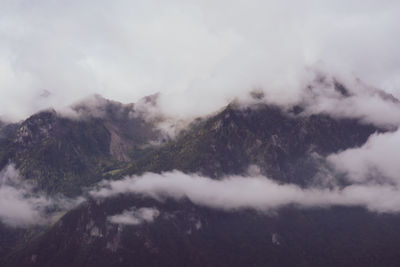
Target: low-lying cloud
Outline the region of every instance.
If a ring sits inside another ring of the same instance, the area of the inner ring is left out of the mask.
[[[338,170],[347,174],[349,179],[354,182],[359,182],[363,183],[371,180],[378,182],[390,182],[400,187],[400,166],[399,162],[400,154],[400,130],[397,131],[377,134],[372,135],[362,147],[349,149],[334,155],[328,156],[328,161]]]
[[[178,200],[186,198],[198,205],[225,210],[234,210],[250,208],[262,211],[268,211],[289,205],[293,205],[304,208],[321,207],[328,207],[337,205],[344,206],[361,206],[376,212],[400,212],[400,189],[396,186],[388,184],[381,185],[377,184],[354,184],[343,188],[337,187],[329,189],[325,188],[302,188],[293,184],[280,184],[266,177],[260,176],[251,177],[235,176],[226,177],[220,181],[194,174],[190,175],[177,171],[160,174],[150,173],[139,176],[126,177],[117,181],[103,181],[98,188],[89,192],[94,198],[105,198],[123,194],[138,194],[161,201],[166,198],[172,198]]]
[[[141,207],[143,208],[136,209],[126,210],[119,214],[111,216],[108,217],[108,220],[112,223],[116,224],[129,225],[139,225],[146,222],[150,223],[154,221],[154,219],[158,217],[160,213],[158,209],[151,207],[152,208],[146,207]]]
[[[310,88],[303,93],[303,99],[302,103],[306,110],[305,114],[317,114],[321,113],[328,114],[334,117],[343,118],[353,118],[358,119],[364,123],[373,124],[379,127],[388,128],[395,128],[400,125],[400,102],[391,95],[380,90],[366,85],[360,81],[354,79],[339,81],[332,77],[324,76],[322,81],[318,81],[318,74],[315,81],[310,82]],[[344,94],[337,89],[337,86],[343,86]]]
[[[72,208],[82,201],[82,199],[69,199],[61,196],[55,197],[49,197],[42,193],[35,192],[32,184],[21,179],[20,175],[13,165],[7,165],[0,173],[0,222],[12,227],[25,227],[35,225],[43,225],[51,223],[54,217],[61,212],[68,210]]]

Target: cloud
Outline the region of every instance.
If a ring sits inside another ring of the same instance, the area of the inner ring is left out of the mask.
[[[49,106],[58,107],[68,105],[88,95],[97,93],[111,99],[125,102],[136,102],[140,97],[161,91],[160,104],[163,111],[176,115],[202,115],[219,108],[235,97],[240,96],[255,88],[263,88],[268,98],[280,103],[297,101],[305,84],[309,81],[309,74],[306,68],[323,62],[328,72],[335,75],[357,77],[372,85],[389,91],[398,96],[400,55],[396,52],[400,44],[399,19],[400,3],[394,0],[382,1],[339,0],[332,2],[309,0],[299,2],[270,0],[232,1],[184,1],[180,0],[164,1],[98,1],[90,0],[61,2],[49,1],[3,0],[0,12],[0,95],[0,114],[17,119],[23,118],[35,111]]]
[[[126,210],[121,214],[110,216],[109,215],[108,219],[111,223],[129,225],[137,225],[141,224],[145,222],[153,222],[155,218],[157,218],[158,217],[160,213],[158,209],[154,208],[152,208],[142,207],[142,208],[130,210]]]
[[[339,81],[335,78],[321,74],[316,73],[314,81],[310,82],[309,88],[303,94],[302,104],[306,110],[305,115],[324,113],[339,118],[354,118],[359,119],[365,123],[373,124],[380,127],[393,129],[400,125],[400,102],[390,94],[388,94],[381,90],[368,86],[356,79],[345,79]],[[344,86],[345,95],[339,92],[337,86]]]
[[[43,225],[51,223],[56,215],[61,212],[68,210],[74,207],[78,204],[84,200],[80,198],[74,200],[59,196],[53,197],[51,198],[42,193],[35,192],[33,185],[27,181],[22,180],[19,173],[13,165],[7,165],[0,173],[0,222],[12,227],[25,227],[33,225]]]
[[[377,134],[372,135],[362,147],[349,149],[329,156],[328,161],[338,170],[342,172],[347,173],[350,180],[358,182],[365,182],[369,180],[374,180],[378,182],[390,182],[400,186],[400,167],[398,160],[400,157],[400,152],[398,148],[400,144],[400,130],[392,132]]]
[[[375,212],[400,212],[400,191],[398,187],[390,185],[362,184],[354,184],[343,188],[335,187],[331,189],[315,187],[311,188],[302,188],[293,184],[281,184],[262,176],[245,177],[241,176],[232,176],[217,180],[193,174],[191,175],[175,171],[161,174],[148,173],[141,176],[126,177],[117,181],[102,181],[97,189],[92,190],[90,194],[96,198],[105,198],[123,194],[137,194],[153,198],[161,201],[166,198],[180,199],[187,198],[195,204],[225,210],[234,210],[250,208],[262,211],[268,211],[289,205],[294,205],[302,208],[323,207],[328,207],[336,205],[345,206],[361,206]]]
[[[3,0],[0,13],[0,116],[19,120],[36,111],[50,106],[61,108],[92,94],[100,94],[107,98],[123,102],[136,102],[143,96],[160,92],[157,107],[149,110],[155,114],[182,117],[209,114],[237,97],[246,99],[250,90],[257,89],[264,91],[266,101],[286,105],[305,101],[309,113],[327,113],[340,117],[353,117],[382,126],[400,126],[399,104],[382,99],[374,88],[381,88],[400,98],[400,55],[397,50],[400,45],[400,2],[395,0],[379,1],[372,0],[302,1],[268,0],[235,1],[221,0],[121,1],[88,0],[63,2],[59,1]],[[199,204],[231,209],[247,207],[266,209],[291,204],[304,206],[361,205],[374,210],[397,210],[397,153],[395,149],[398,137],[397,132],[374,135],[365,146],[333,155],[328,159],[340,170],[347,173],[354,184],[341,189],[300,188],[293,185],[280,185],[264,177],[233,177],[220,181],[177,173],[151,174],[110,183],[111,188],[118,187],[120,183],[135,184],[131,191],[154,196],[188,197]],[[13,176],[3,174],[0,199],[0,220],[22,225],[41,221],[45,208],[54,200],[34,193],[28,183],[7,178]],[[86,102],[88,115],[101,116],[103,100],[94,98]],[[352,94],[346,98],[334,92],[331,76],[337,78],[348,87]],[[319,70],[328,74],[328,84],[314,83]],[[392,184],[371,179],[380,175],[385,176]],[[110,188],[103,188],[93,194],[113,193]],[[311,94],[305,89],[310,83],[316,87]],[[366,198],[367,193],[375,197],[370,199]],[[147,112],[150,106],[141,107]],[[164,175],[170,178],[167,185]],[[242,192],[240,186],[249,189]],[[202,190],[196,192],[196,185]]]

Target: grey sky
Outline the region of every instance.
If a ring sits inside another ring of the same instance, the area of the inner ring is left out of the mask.
[[[397,50],[400,45],[400,1],[349,0],[327,1],[226,1],[193,0],[179,1],[103,1],[99,0],[57,1],[0,0],[0,115],[20,119],[39,109],[50,106],[60,107],[94,93],[123,102],[133,102],[146,95],[157,92],[163,92],[162,105],[164,109],[174,113],[202,114],[216,109],[233,98],[253,88],[264,88],[269,98],[281,101],[292,101],[297,98],[301,87],[307,80],[307,68],[319,68],[338,76],[357,76],[369,84],[383,88],[398,96],[400,56]]]

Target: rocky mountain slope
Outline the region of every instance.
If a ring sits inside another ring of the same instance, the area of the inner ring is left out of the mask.
[[[343,208],[300,210],[292,207],[283,208],[274,214],[263,214],[250,210],[231,212],[200,207],[188,201],[177,202],[172,200],[161,202],[136,196],[114,198],[102,203],[91,201],[70,212],[44,235],[36,239],[26,247],[9,255],[4,264],[11,266],[186,266],[376,266],[397,266],[400,259],[396,245],[400,237],[400,217],[395,215],[382,215],[370,213],[360,208]],[[132,207],[146,207],[157,208],[160,212],[159,216],[152,222],[135,225],[122,225],[114,224],[107,220],[108,215],[115,214]]]
[[[132,116],[133,106],[110,101],[101,98],[101,106],[94,110],[93,108],[86,110],[80,104],[74,108],[78,114],[70,117],[57,113],[53,110],[45,111],[35,114],[19,124],[13,124],[3,130],[0,164],[1,168],[10,162],[15,163],[18,169],[26,179],[34,180],[39,188],[51,194],[60,193],[68,195],[79,195],[83,187],[90,185],[100,180],[111,171],[123,165],[145,149],[144,145],[153,140],[158,140],[160,135],[159,130],[139,116]]]
[[[219,113],[207,119],[194,122],[189,129],[183,132],[175,139],[132,164],[126,174],[135,174],[147,171],[158,172],[176,169],[188,172],[198,172],[216,178],[229,174],[238,174],[245,173],[251,165],[258,165],[262,174],[281,181],[305,185],[316,174],[320,166],[319,157],[345,149],[362,145],[372,133],[383,130],[370,125],[365,125],[354,119],[335,119],[326,115],[303,116],[292,111],[285,111],[275,106],[262,104],[245,108],[233,104],[228,106]]]
[[[75,108],[82,117],[64,117],[53,111],[45,111],[34,115],[21,123],[0,127],[1,166],[13,161],[25,178],[35,181],[37,188],[51,194],[62,193],[73,197],[103,179],[119,179],[125,175],[139,175],[144,173],[177,170],[187,173],[200,173],[218,180],[229,174],[244,175],[254,170],[281,183],[290,183],[305,186],[315,184],[328,166],[324,160],[327,155],[364,144],[371,134],[386,130],[353,119],[335,118],[325,115],[304,115],[299,107],[288,110],[271,105],[261,104],[244,107],[233,103],[212,116],[198,119],[173,139],[156,142],[164,138],[163,133],[141,113],[132,116],[136,106],[105,101],[94,112],[83,105]],[[10,236],[10,244],[15,244],[14,249],[6,248],[0,262],[6,266],[253,266],[374,266],[378,265],[393,266],[400,260],[394,245],[399,238],[399,216],[373,214],[361,208],[301,209],[290,205],[273,213],[260,213],[254,210],[226,211],[199,206],[186,199],[160,201],[134,194],[111,197],[100,201],[92,198],[66,214],[56,223],[48,228],[37,232],[17,232]],[[156,216],[142,223],[127,225],[110,222],[110,216],[129,210],[136,211],[143,208],[157,210]],[[21,242],[21,236],[28,236],[29,242]],[[5,227],[0,232],[9,233]]]

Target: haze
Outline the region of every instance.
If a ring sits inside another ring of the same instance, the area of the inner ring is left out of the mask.
[[[296,101],[302,89],[309,79],[310,71],[317,69],[343,79],[359,78],[368,84],[385,90],[398,97],[400,56],[397,50],[400,45],[400,16],[400,3],[396,1],[349,0],[345,1],[208,1],[96,1],[92,0],[74,1],[48,1],[0,0],[0,116],[14,120],[21,119],[43,108],[66,106],[96,92],[107,98],[124,102],[134,102],[147,95],[161,91],[161,105],[163,110],[172,114],[182,114],[201,115],[217,109],[234,98],[256,88],[266,90],[268,98],[283,103]]]

